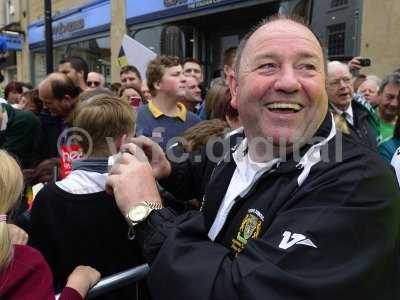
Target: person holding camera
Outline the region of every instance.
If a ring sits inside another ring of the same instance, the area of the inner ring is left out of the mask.
[[[152,299],[229,299],[236,300],[259,299],[282,300],[335,299],[394,300],[400,297],[399,275],[400,205],[400,193],[393,172],[376,153],[355,143],[348,135],[340,135],[328,110],[328,97],[326,91],[326,62],[323,49],[314,33],[305,24],[280,16],[262,23],[245,37],[238,49],[234,75],[229,78],[233,107],[238,109],[243,128],[241,142],[231,145],[219,162],[213,162],[210,156],[193,153],[195,160],[174,161],[168,160],[159,146],[144,137],[136,139],[124,147],[128,150],[113,167],[107,180],[108,189],[113,191],[119,209],[135,232],[135,237],[150,265],[148,283]],[[171,209],[163,206],[154,175],[168,191],[168,180],[189,193],[194,192],[203,182],[207,183],[201,209],[177,216]],[[193,180],[203,173],[211,163],[215,168],[210,176],[203,177],[201,181]]]

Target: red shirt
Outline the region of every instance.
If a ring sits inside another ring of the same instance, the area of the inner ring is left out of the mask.
[[[0,299],[15,300],[55,300],[53,285],[52,274],[46,262],[40,253],[36,250],[28,246],[14,245],[14,255],[12,260],[8,267],[4,271],[0,273]],[[71,288],[65,288],[60,296],[59,300],[82,300],[82,298],[78,292]]]

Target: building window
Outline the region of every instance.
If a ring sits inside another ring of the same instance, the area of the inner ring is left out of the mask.
[[[331,8],[335,8],[341,6],[347,5],[348,4],[348,0],[332,0],[331,3]]]
[[[344,55],[345,49],[345,23],[341,23],[341,24],[332,25],[327,27],[328,31],[328,54],[329,56],[333,56]]]

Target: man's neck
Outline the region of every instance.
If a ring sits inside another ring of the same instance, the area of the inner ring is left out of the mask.
[[[177,99],[161,95],[156,95],[152,100],[152,101],[157,107],[161,112],[167,116],[174,116],[179,113],[179,108],[177,105]]]
[[[338,106],[332,103],[333,106],[337,109],[343,112],[346,112],[349,107],[350,107],[351,103],[351,102],[346,106]]]
[[[82,81],[79,85],[79,86],[82,91],[86,91],[88,88],[88,86],[83,82]]]
[[[189,111],[194,112],[197,104],[197,102],[190,101],[184,100],[182,100],[181,103],[185,105],[185,106]]]

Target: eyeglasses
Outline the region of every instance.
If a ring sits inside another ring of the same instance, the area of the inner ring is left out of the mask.
[[[329,83],[330,86],[332,86],[336,87],[340,85],[343,80],[343,82],[345,85],[349,85],[351,82],[351,78],[347,77],[342,77],[344,78],[339,78],[330,82]]]
[[[89,86],[93,86],[97,87],[100,86],[100,82],[94,81],[87,81],[87,85]]]

